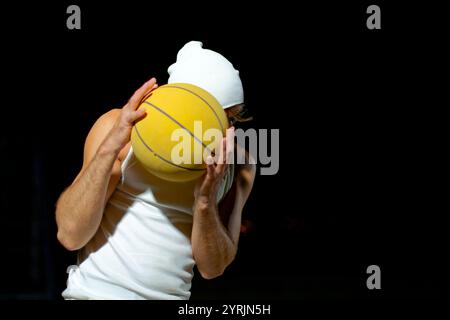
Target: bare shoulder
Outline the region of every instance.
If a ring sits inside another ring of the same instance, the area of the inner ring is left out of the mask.
[[[114,125],[114,124],[120,115],[121,109],[112,109],[105,113],[98,118],[90,130],[88,134],[85,142],[84,151],[84,163],[88,164],[93,157],[95,153]],[[129,146],[127,145],[119,154],[118,160],[121,160],[128,150]]]
[[[86,138],[84,152],[90,154],[95,153],[97,149],[101,143],[113,126],[116,112],[115,109],[113,109],[102,115],[98,118],[91,128]]]
[[[112,127],[119,116],[121,111],[120,109],[111,109],[111,110],[105,113],[98,118],[94,124],[91,130],[91,132],[98,133],[105,131],[109,131]]]
[[[113,126],[115,121],[120,114],[120,109],[112,109],[99,117],[95,122],[91,128],[85,140],[83,154],[83,164],[81,169],[79,173],[72,183],[74,183],[78,180],[93,158],[99,147]]]
[[[93,144],[94,148],[90,148],[96,150],[100,144],[107,135],[114,125],[114,124],[120,115],[121,109],[112,109],[99,117],[96,122],[93,126],[86,141],[86,144]],[[118,159],[120,162],[125,158],[128,152],[130,147],[130,142],[119,152]]]

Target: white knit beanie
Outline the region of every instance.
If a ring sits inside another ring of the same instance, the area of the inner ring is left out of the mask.
[[[203,43],[198,41],[190,41],[181,48],[177,55],[177,61],[168,68],[169,78],[167,83],[187,83],[195,85],[207,91],[217,99],[224,109],[237,104],[243,103],[244,99],[242,83],[240,78],[239,73],[227,59],[220,54],[211,50],[202,48]]]

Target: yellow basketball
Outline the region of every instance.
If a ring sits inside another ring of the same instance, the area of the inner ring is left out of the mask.
[[[141,104],[139,108],[145,108],[146,112],[145,118],[137,122],[133,128],[131,135],[131,143],[135,156],[150,173],[162,179],[179,182],[189,181],[198,178],[205,173],[204,153],[215,152],[220,142],[218,135],[225,136],[228,123],[226,114],[219,102],[209,93],[201,88],[190,84],[180,83],[174,83],[162,86],[153,91]],[[207,133],[218,132],[215,136]]]

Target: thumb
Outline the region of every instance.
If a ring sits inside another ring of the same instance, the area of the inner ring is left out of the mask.
[[[209,188],[211,187],[214,175],[215,170],[214,165],[214,161],[212,157],[210,156],[208,156],[206,160],[207,167],[206,168],[206,173],[201,185],[203,187],[201,188],[203,192],[208,192]]]
[[[214,164],[214,158],[212,156],[208,156],[206,159],[207,169],[207,176],[211,176],[214,172],[215,167]]]

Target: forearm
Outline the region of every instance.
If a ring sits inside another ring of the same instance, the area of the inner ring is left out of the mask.
[[[222,223],[218,213],[217,205],[212,205],[196,202],[194,209],[194,214],[191,241],[192,241],[193,253],[198,269],[204,278],[213,278],[222,274],[224,270],[233,260],[236,253],[236,244],[232,241],[228,231]]]
[[[74,183],[62,194],[57,203],[56,208],[56,219],[58,227],[58,239],[69,249],[76,250],[82,247],[90,240],[97,230],[102,218],[104,207],[104,203],[111,174],[112,168],[117,157],[117,151],[101,145],[94,157],[86,169]]]

